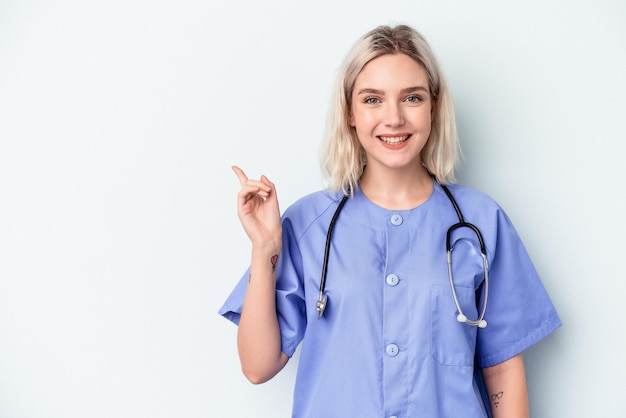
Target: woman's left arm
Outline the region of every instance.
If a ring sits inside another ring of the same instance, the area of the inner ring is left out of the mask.
[[[488,393],[493,415],[493,418],[529,418],[529,409],[528,396],[524,365],[522,354],[519,354],[510,359],[491,367],[485,368],[482,371]]]

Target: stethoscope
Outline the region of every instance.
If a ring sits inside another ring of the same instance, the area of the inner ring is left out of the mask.
[[[451,192],[445,184],[438,183],[444,191],[454,208],[458,217],[459,222],[453,225],[447,230],[446,239],[446,244],[448,271],[450,285],[454,301],[458,313],[456,321],[480,328],[484,328],[488,325],[484,317],[487,305],[488,295],[488,265],[484,241],[480,230],[474,225],[465,221],[458,205]],[[454,282],[452,268],[452,251],[454,248],[451,244],[451,236],[453,232],[460,228],[468,228],[472,230],[478,238],[484,269],[483,298],[483,304],[479,317],[475,320],[468,319],[463,312],[458,299]],[[328,298],[325,292],[326,279],[331,240],[331,238],[336,221],[347,200],[350,195],[344,195],[337,208],[330,222],[326,238],[326,242],[319,291],[319,298],[316,304],[316,309],[318,313],[318,319],[322,318],[328,302]]]

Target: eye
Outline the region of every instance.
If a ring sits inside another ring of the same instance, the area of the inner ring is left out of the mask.
[[[423,99],[421,96],[417,95],[411,95],[405,98],[406,103],[407,102],[412,103],[420,103],[424,100]]]
[[[370,96],[371,97],[367,97],[362,101],[366,104],[378,104],[381,102],[379,98]]]

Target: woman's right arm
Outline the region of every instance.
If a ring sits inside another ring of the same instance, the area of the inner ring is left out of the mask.
[[[276,309],[276,268],[282,245],[282,229],[275,187],[264,175],[260,180],[250,180],[240,168],[233,167],[242,187],[238,195],[237,205],[239,218],[245,231],[252,243],[252,256],[249,281],[239,323],[237,342],[240,360],[244,375],[254,384],[264,383],[276,375],[285,365],[289,358],[281,349],[281,338]]]

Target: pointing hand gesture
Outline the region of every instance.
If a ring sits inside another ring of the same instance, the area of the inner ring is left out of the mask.
[[[237,201],[238,216],[245,231],[253,245],[261,245],[272,242],[273,243],[279,242],[282,238],[282,228],[278,203],[275,186],[265,176],[261,176],[261,180],[250,180],[246,175],[239,167],[233,166],[232,168],[241,183],[241,189],[238,194]]]

